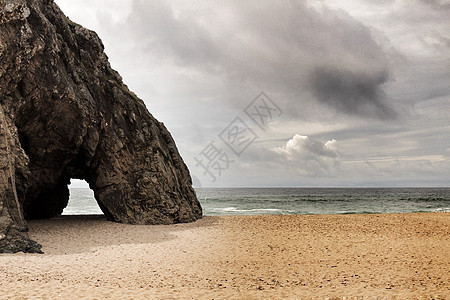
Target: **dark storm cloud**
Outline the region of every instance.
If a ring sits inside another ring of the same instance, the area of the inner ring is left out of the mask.
[[[129,46],[135,48],[136,56],[166,65],[174,64],[174,68],[195,75],[199,85],[210,86],[213,78],[222,84],[221,91],[214,95],[209,95],[241,107],[243,103],[235,103],[236,99],[246,98],[249,91],[268,90],[271,94],[283,95],[289,110],[287,114],[304,113],[305,105],[326,104],[342,112],[365,116],[388,118],[395,115],[381,99],[382,85],[389,77],[388,58],[373,36],[370,30],[344,12],[323,8],[314,8],[299,0],[294,6],[284,2],[263,1],[256,3],[225,1],[211,5],[205,2],[194,10],[189,8],[175,8],[165,1],[142,1],[134,0],[127,20],[122,23],[111,24],[111,29],[124,42],[130,40]],[[318,101],[311,103],[299,103],[298,95],[310,91]],[[335,85],[336,95],[332,95],[333,90],[329,85]],[[334,72],[335,68],[348,70],[344,72]],[[134,36],[131,42],[130,33]]]
[[[350,114],[358,114],[370,116],[375,116],[381,119],[390,119],[395,117],[396,113],[385,102],[386,97],[381,85],[385,83],[388,79],[388,74],[384,72],[372,74],[362,73],[358,73],[342,69],[320,67],[313,70],[309,75],[309,83],[312,92],[319,101],[340,110]]]

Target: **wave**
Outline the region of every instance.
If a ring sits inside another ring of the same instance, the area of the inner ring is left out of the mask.
[[[270,213],[274,214],[277,213],[284,214],[293,213],[296,211],[290,210],[286,210],[274,208],[262,208],[244,209],[240,209],[236,207],[226,207],[222,208],[213,208],[209,209],[210,211],[226,213],[251,213],[255,214],[259,213],[263,213],[265,212],[270,214]]]
[[[430,211],[434,212],[450,212],[450,207],[445,207],[447,208],[437,208]]]

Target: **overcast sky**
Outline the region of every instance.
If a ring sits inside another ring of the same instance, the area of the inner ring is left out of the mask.
[[[371,1],[367,0],[309,1],[196,1],[55,0],[69,19],[97,32],[103,42],[112,67],[120,73],[128,87],[144,100],[150,112],[167,126],[192,174],[196,186],[212,187],[259,186],[450,186],[450,0]]]

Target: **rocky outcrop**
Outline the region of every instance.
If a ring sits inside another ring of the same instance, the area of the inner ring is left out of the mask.
[[[142,100],[136,97],[122,82],[120,75],[110,67],[101,41],[96,34],[70,21],[51,0],[0,0],[0,252],[39,252],[39,245],[28,239],[25,219],[50,218],[59,215],[68,203],[69,195],[68,185],[71,178],[83,179],[88,182],[100,207],[108,219],[112,221],[135,224],[165,224],[194,221],[202,216],[202,211],[193,189],[189,172],[178,152],[175,143],[167,129],[148,112]]]

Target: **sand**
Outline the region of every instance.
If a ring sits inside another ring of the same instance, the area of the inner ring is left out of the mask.
[[[29,221],[31,237],[42,244],[45,254],[0,254],[0,299],[300,299],[312,298],[363,299],[450,299],[450,213],[421,213],[417,214],[292,216],[208,216],[194,223],[160,226],[136,226],[112,223],[99,216],[68,216],[50,220]]]

